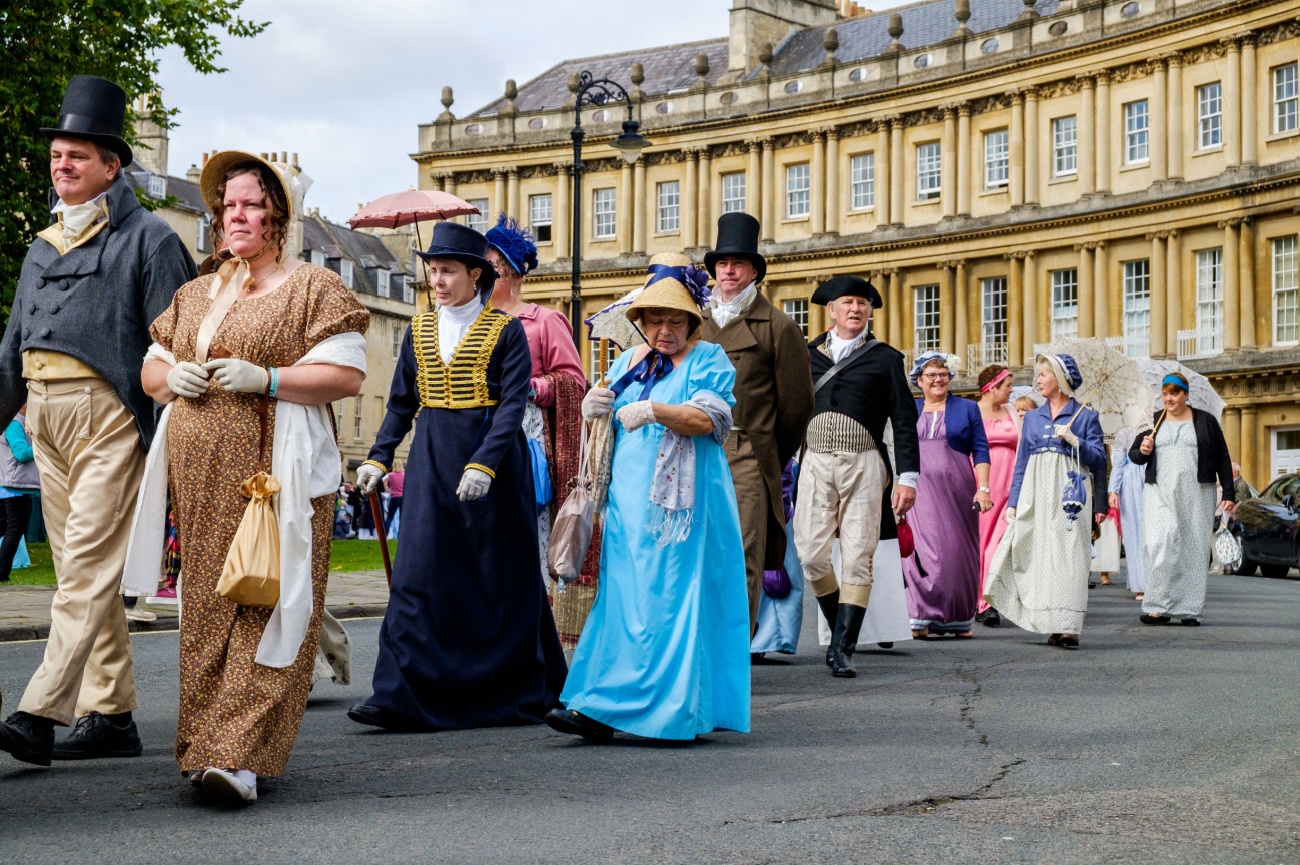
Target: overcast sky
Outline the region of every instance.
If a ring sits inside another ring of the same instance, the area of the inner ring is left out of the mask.
[[[178,51],[163,55],[162,79],[166,104],[182,110],[170,142],[169,173],[180,176],[211,149],[298,152],[301,168],[316,181],[305,202],[334,220],[345,220],[360,203],[415,184],[417,168],[409,156],[417,146],[417,124],[433,120],[442,109],[439,102],[442,85],[455,88],[454,114],[464,117],[500,96],[508,77],[523,83],[563,59],[727,35],[729,0],[598,0],[245,0],[243,16],[272,23],[259,38],[225,41],[220,62],[229,72],[201,77],[186,66]]]

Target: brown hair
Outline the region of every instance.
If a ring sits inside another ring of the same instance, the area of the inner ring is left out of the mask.
[[[1013,403],[1014,408],[1018,410],[1032,410],[1038,406],[1033,398],[1027,395],[1023,395],[1017,398]]]
[[[216,199],[213,203],[213,218],[209,227],[213,250],[220,250],[224,244],[224,198],[228,182],[241,175],[250,174],[256,177],[263,194],[262,203],[269,211],[270,242],[276,250],[276,261],[281,262],[287,244],[290,222],[290,206],[279,178],[267,176],[272,170],[256,162],[242,162],[227,171],[217,190]]]
[[[984,368],[978,375],[977,384],[978,389],[982,392],[986,386],[1000,375],[1007,367],[1002,365],[992,364]]]

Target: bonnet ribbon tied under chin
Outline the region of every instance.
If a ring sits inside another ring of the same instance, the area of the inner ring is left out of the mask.
[[[648,399],[651,390],[657,379],[664,377],[673,369],[673,362],[656,350],[651,349],[644,358],[609,387],[618,396],[635,381],[645,383],[638,399],[643,400]]]

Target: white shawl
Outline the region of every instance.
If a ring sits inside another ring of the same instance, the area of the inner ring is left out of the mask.
[[[281,483],[281,492],[274,497],[281,542],[281,594],[260,642],[255,661],[265,667],[284,668],[295,663],[313,611],[311,572],[312,560],[311,499],[335,493],[339,487],[341,458],[337,447],[327,404],[307,405],[280,400],[277,404],[270,471]],[[138,496],[122,580],[123,592],[151,596],[156,590],[164,550],[168,475],[167,428],[172,405],[163,410],[148,457]],[[365,336],[359,333],[343,333],[321,341],[293,366],[326,363],[366,370]],[[156,343],[150,347],[145,360],[160,359],[175,365],[173,354]]]

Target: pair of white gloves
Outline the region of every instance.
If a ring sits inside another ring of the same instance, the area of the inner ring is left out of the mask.
[[[171,368],[166,377],[167,386],[177,395],[184,398],[197,399],[205,393],[213,379],[228,391],[261,394],[266,393],[269,387],[270,375],[266,369],[250,362],[232,358],[210,360],[202,365],[187,361],[180,361]]]
[[[460,501],[473,501],[483,498],[490,489],[492,478],[488,473],[476,468],[467,468],[463,474],[457,489],[457,495]],[[365,463],[357,471],[357,480],[360,491],[368,497],[378,488],[379,483],[385,475],[384,471],[374,465]]]
[[[656,421],[651,401],[647,399],[629,403],[617,411],[616,416],[626,431],[633,431]],[[613,409],[613,404],[617,397],[612,389],[595,387],[589,390],[582,403],[582,413],[585,420],[609,415]]]

